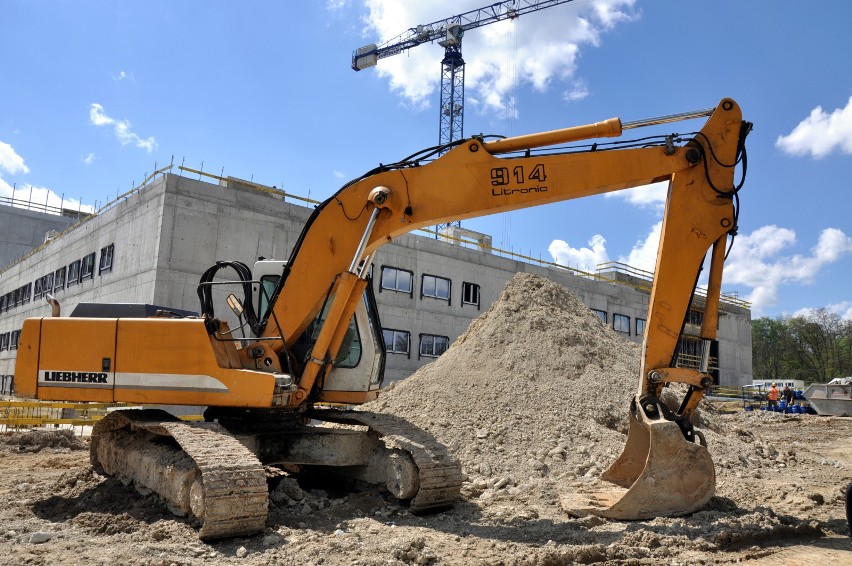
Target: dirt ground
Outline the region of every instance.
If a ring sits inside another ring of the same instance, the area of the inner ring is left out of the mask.
[[[795,446],[797,460],[786,466],[742,472],[720,468],[717,492],[708,509],[684,518],[620,523],[595,518],[573,519],[556,506],[527,506],[528,496],[503,488],[484,497],[468,482],[464,499],[452,511],[415,517],[379,493],[329,493],[319,489],[301,489],[294,481],[273,490],[267,529],[256,536],[209,543],[199,541],[191,524],[174,516],[152,495],[143,495],[113,479],[96,476],[89,465],[87,451],[66,446],[36,449],[6,436],[0,450],[0,501],[0,564],[102,564],[177,565],[220,564],[366,565],[370,564],[551,565],[579,563],[628,564],[852,564],[852,550],[845,519],[840,487],[852,480],[852,419],[801,416],[762,418],[755,413],[721,416],[727,425],[749,431],[757,443],[783,450]]]
[[[266,530],[254,536],[207,543],[200,541],[191,522],[172,515],[156,497],[94,473],[88,461],[87,439],[52,430],[0,436],[0,564],[83,564],[194,565],[207,564],[362,565],[430,565],[553,566],[567,564],[852,564],[852,552],[843,499],[845,486],[852,481],[852,418],[751,412],[726,413],[713,403],[703,400],[696,424],[705,434],[717,477],[716,493],[706,508],[687,516],[631,522],[569,516],[560,506],[560,494],[593,482],[620,452],[625,443],[627,408],[638,372],[639,349],[604,326],[563,287],[523,274],[508,284],[503,296],[439,359],[383,393],[368,409],[396,414],[428,432],[460,458],[465,476],[461,500],[449,511],[417,517],[379,491],[350,491],[339,485],[320,485],[284,476],[272,479]]]

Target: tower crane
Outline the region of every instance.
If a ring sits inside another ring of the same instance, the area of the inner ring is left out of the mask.
[[[380,59],[401,53],[424,43],[437,41],[446,50],[441,65],[441,79],[439,113],[439,147],[442,154],[452,142],[463,139],[464,79],[464,63],[461,50],[463,34],[468,30],[567,3],[574,0],[506,0],[430,23],[418,25],[380,45],[369,44],[353,51],[351,68],[356,71],[375,66]]]
[[[370,44],[353,51],[351,67],[356,71],[375,66],[380,59],[398,54],[424,43],[437,41],[446,50],[441,65],[441,96],[439,108],[439,145],[443,146],[463,138],[464,78],[464,63],[461,50],[463,34],[468,30],[566,3],[574,0],[509,0],[496,3],[426,24],[418,25],[380,45]]]

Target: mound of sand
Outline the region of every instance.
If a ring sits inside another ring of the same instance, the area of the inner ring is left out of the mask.
[[[565,288],[546,279],[521,272],[508,283],[501,297],[435,362],[424,367],[409,378],[396,384],[366,408],[396,414],[429,431],[461,460],[466,474],[519,484],[523,478],[539,478],[599,471],[620,453],[624,442],[629,402],[635,392],[639,365],[639,347],[619,336]]]

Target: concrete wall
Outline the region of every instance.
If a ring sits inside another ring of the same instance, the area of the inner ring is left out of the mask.
[[[54,290],[52,294],[61,302],[63,315],[68,315],[79,302],[97,302],[114,303],[129,302],[152,303],[154,294],[165,184],[165,178],[153,182],[140,192],[46,245],[36,253],[5,268],[0,274],[0,296],[47,274],[55,271],[93,252],[95,256],[94,272],[91,278],[72,286]],[[50,316],[50,308],[44,299],[32,299],[26,303],[0,315],[0,334],[21,329],[24,318]],[[15,351],[0,351],[0,375],[13,374]],[[114,259],[112,269],[99,274],[101,250],[114,244]]]
[[[0,204],[0,249],[0,268],[19,258],[44,242],[46,234],[50,231],[62,232],[77,219],[63,216],[34,211]]]
[[[747,309],[732,307],[721,312],[719,322],[719,358],[721,362],[719,372],[719,384],[725,386],[737,386],[750,384],[752,379],[752,330],[750,313]]]

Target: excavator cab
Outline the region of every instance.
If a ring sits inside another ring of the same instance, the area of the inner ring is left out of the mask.
[[[386,353],[376,302],[371,285],[367,285],[363,293],[363,297],[350,320],[340,348],[322,385],[322,391],[374,391],[380,389],[383,381]],[[286,265],[286,261],[263,259],[256,262],[254,268],[253,300],[259,317],[263,318],[270,314],[271,299]],[[328,297],[321,312],[290,348],[298,364],[304,364],[312,352],[320,331],[327,317],[332,297]]]

